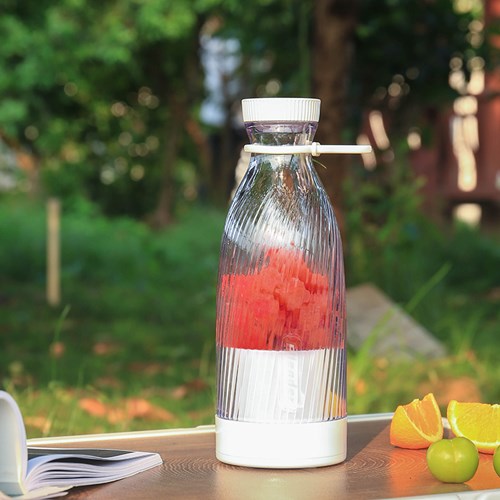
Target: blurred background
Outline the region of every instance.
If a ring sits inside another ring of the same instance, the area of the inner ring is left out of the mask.
[[[347,286],[373,283],[445,346],[446,354],[432,359],[416,356],[410,361],[350,348],[348,413],[388,411],[432,389],[443,407],[451,398],[496,403],[500,401],[499,333],[500,325],[500,0],[246,0],[114,0],[106,2],[91,0],[0,1],[0,383],[19,400],[30,436],[200,425],[213,422],[215,293],[220,238],[230,196],[246,164],[240,150],[247,141],[241,118],[242,97],[313,96],[322,99],[321,118],[316,140],[326,144],[371,144],[374,152],[361,158],[322,156],[318,171],[331,198],[343,231]]]

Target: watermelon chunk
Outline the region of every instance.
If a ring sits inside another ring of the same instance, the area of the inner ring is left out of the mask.
[[[335,324],[339,325],[338,318],[334,319],[334,312],[331,305],[333,293],[327,276],[311,271],[302,255],[296,251],[283,249],[272,249],[266,253],[263,266],[248,274],[226,275],[221,277],[219,289],[218,342],[224,346],[248,349],[279,350],[292,348],[311,349],[332,347]]]

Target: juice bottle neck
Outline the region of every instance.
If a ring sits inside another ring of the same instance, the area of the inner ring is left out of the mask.
[[[246,124],[246,130],[251,142],[255,144],[272,145],[297,145],[310,144],[312,141],[317,128],[317,122],[251,122]]]

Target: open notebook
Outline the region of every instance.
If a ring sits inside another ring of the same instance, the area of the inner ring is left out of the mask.
[[[105,449],[82,449],[27,447],[26,433],[20,409],[14,399],[6,392],[0,390],[0,499],[6,496],[13,496],[19,499],[28,499],[49,498],[65,495],[68,489],[77,486],[86,486],[115,481],[141,472],[161,464],[162,460],[159,454],[155,453]]]

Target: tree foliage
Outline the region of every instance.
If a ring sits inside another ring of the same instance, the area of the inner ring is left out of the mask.
[[[215,3],[206,0],[195,2],[117,0],[110,2],[64,0],[59,2],[4,2],[0,25],[5,42],[0,48],[0,90],[3,97],[0,104],[0,116],[4,133],[29,146],[38,158],[53,194],[68,195],[85,189],[88,195],[100,201],[108,211],[123,211],[138,215],[152,209],[164,183],[174,183],[172,165],[182,144],[169,142],[169,138],[176,136],[202,95],[197,61],[198,36],[201,19]]]
[[[441,107],[450,103],[457,93],[449,86],[450,62],[454,57],[460,59],[467,73],[471,59],[485,53],[482,45],[471,38],[472,24],[482,14],[479,5],[468,10],[457,10],[453,0],[426,0],[418,2],[409,2],[402,0],[365,0],[361,4],[356,35],[356,60],[352,72],[352,98],[357,100],[363,108],[381,108],[392,114],[397,124],[414,122],[425,109]]]
[[[126,213],[137,216],[154,213],[154,221],[161,225],[169,221],[172,207],[199,194],[201,184],[209,194],[215,190],[219,177],[227,184],[228,169],[221,171],[210,161],[209,132],[200,121],[198,112],[204,97],[203,72],[200,63],[200,35],[212,26],[210,35],[239,40],[242,64],[236,75],[242,85],[226,104],[229,113],[242,97],[258,95],[310,95],[314,45],[313,0],[253,0],[243,3],[233,0],[112,0],[104,3],[93,0],[26,1],[2,0],[0,22],[0,112],[1,134],[36,156],[49,193],[71,200],[82,195],[97,201],[107,213]],[[408,2],[401,0],[368,0],[360,2],[348,105],[355,118],[366,105],[385,105],[380,93],[397,79],[402,90],[396,109],[409,109],[416,103],[441,102],[448,94],[447,78],[449,58],[457,52],[470,57],[470,44],[464,39],[473,15],[456,13],[451,0]],[[229,126],[218,133],[228,135]],[[353,119],[345,127],[356,127]],[[218,191],[224,200],[224,189]]]

